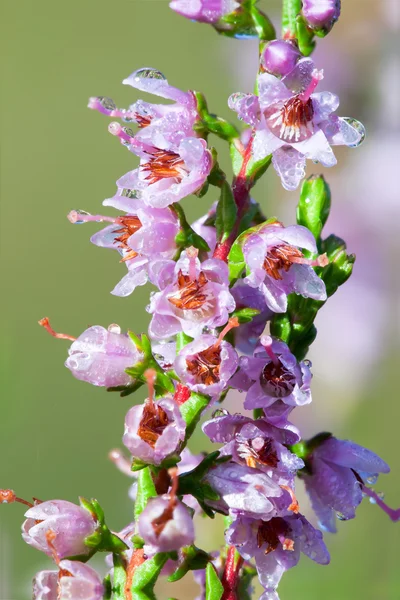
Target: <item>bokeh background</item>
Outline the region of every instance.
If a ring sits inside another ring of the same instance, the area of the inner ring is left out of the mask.
[[[2,32],[1,285],[1,354],[0,487],[14,488],[21,497],[62,498],[76,502],[78,495],[95,496],[104,507],[110,527],[118,531],[131,520],[132,506],[127,494],[129,481],[106,458],[110,448],[121,445],[124,416],[133,401],[76,381],[63,366],[69,342],[51,339],[37,324],[37,319],[48,315],[56,329],[78,336],[88,325],[118,322],[123,329],[146,330],[149,287],[124,300],[108,293],[125,271],[115,254],[90,245],[89,238],[98,226],[72,227],[65,217],[72,207],[99,213],[101,201],[114,193],[116,179],[135,166],[135,158],[107,133],[107,118],[85,109],[89,95],[109,95],[121,106],[128,106],[139,95],[119,82],[139,66],[158,67],[178,88],[203,90],[213,111],[232,119],[226,101],[231,92],[252,90],[257,66],[257,42],[219,38],[211,27],[190,23],[169,10],[167,0],[70,0],[66,4],[49,0],[7,0],[2,7]],[[333,191],[333,210],[325,232],[341,235],[358,255],[353,277],[322,310],[317,321],[319,335],[312,349],[314,403],[295,417],[307,436],[322,430],[334,431],[338,437],[350,438],[376,451],[393,466],[391,476],[382,477],[377,488],[391,505],[400,505],[398,316],[400,239],[399,232],[399,67],[395,43],[400,11],[400,0],[343,0],[342,16],[327,39],[320,41],[314,59],[326,71],[322,87],[342,95],[340,114],[364,121],[368,134],[365,144],[356,150],[338,148],[339,166],[325,173]],[[320,567],[307,560],[284,577],[280,589],[282,600],[395,600],[400,598],[399,559],[400,525],[394,525],[378,508],[364,501],[355,520],[339,524],[339,534],[325,536],[333,557],[330,567]],[[24,545],[19,533],[23,509],[21,505],[0,507],[0,600],[24,600],[31,597],[30,582],[36,570],[52,567],[44,555]],[[285,193],[272,169],[253,192],[267,214],[293,223],[298,193]],[[159,586],[159,599],[193,600],[198,590],[190,576],[175,586],[164,583]],[[198,522],[199,542],[208,550],[222,544],[222,524]],[[211,192],[204,199],[188,198],[183,204],[193,219],[204,213],[215,198]],[[280,2],[263,0],[260,5],[278,24]],[[210,447],[200,431],[191,442],[194,452]],[[226,149],[217,141],[222,164],[229,169]],[[229,409],[239,410],[238,399],[228,399]],[[302,510],[308,511],[306,499],[301,495]],[[101,570],[104,560],[96,559]]]

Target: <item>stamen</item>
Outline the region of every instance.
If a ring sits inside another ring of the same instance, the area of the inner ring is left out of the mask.
[[[189,259],[189,276],[191,280],[191,281],[195,281],[197,279],[196,262],[197,257],[199,252],[198,249],[191,246],[191,247],[187,248],[186,253],[186,254]]]
[[[280,366],[280,361],[279,359],[272,349],[272,345],[273,341],[271,337],[269,336],[262,336],[260,341],[266,352],[275,366]]]
[[[151,406],[155,405],[154,404],[154,400],[155,392],[154,387],[157,375],[156,371],[153,369],[147,369],[144,373],[144,377],[146,380],[148,387],[149,392],[148,399],[148,404]]]
[[[132,143],[135,141],[133,131],[127,128],[123,127],[117,122],[111,122],[108,127],[108,131],[113,135],[120,138],[122,142]]]
[[[79,212],[75,210],[71,210],[67,216],[68,220],[73,224],[85,222],[108,222],[113,223],[117,222],[117,219],[109,216],[99,215],[92,215],[88,213]]]
[[[292,502],[291,503],[287,508],[289,509],[287,510],[294,512],[295,514],[299,513],[299,504],[295,495],[294,491],[290,487],[285,485],[281,485],[280,487],[289,493],[291,497]]]
[[[237,317],[233,317],[231,318],[230,318],[227,324],[224,328],[219,335],[217,340],[214,345],[214,347],[219,347],[224,338],[229,332],[231,330],[239,326],[239,321]]]
[[[53,542],[56,539],[57,535],[53,530],[49,529],[50,530],[47,530],[45,535],[47,543],[51,551],[53,559],[56,564],[59,564],[59,558]]]
[[[311,95],[314,91],[316,88],[318,84],[323,78],[324,77],[323,70],[320,70],[314,69],[312,73],[312,78],[310,83],[306,89],[303,93],[299,95],[300,100],[304,103],[308,101]]]
[[[77,338],[69,335],[68,334],[58,333],[54,331],[50,324],[49,319],[46,317],[38,321],[38,324],[42,326],[51,335],[56,338],[60,339],[64,339],[72,341],[76,341]]]
[[[178,475],[178,471],[177,467],[173,467],[168,470],[168,473],[171,479],[171,489],[169,493],[170,497],[170,502],[172,499],[174,506],[176,502],[176,498],[178,490],[179,482]]]
[[[120,471],[126,475],[130,476],[134,475],[131,469],[131,465],[129,461],[119,449],[114,449],[109,452],[108,457],[110,460],[118,469]]]
[[[34,504],[16,496],[15,492],[13,490],[9,489],[0,489],[0,503],[6,504],[10,504],[16,502],[23,504],[31,508],[35,505]]]
[[[304,264],[309,266],[318,267],[324,267],[328,265],[329,263],[329,258],[328,258],[326,253],[325,253],[321,255],[320,255],[315,259],[307,259],[303,257],[297,257],[295,256],[291,258],[291,262],[297,264]]]
[[[390,508],[383,500],[373,489],[369,488],[362,483],[361,488],[363,493],[367,496],[375,503],[388,515],[390,519],[394,522],[400,521],[400,508],[396,509]]]

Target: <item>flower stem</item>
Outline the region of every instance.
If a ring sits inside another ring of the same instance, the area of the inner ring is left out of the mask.
[[[222,576],[222,583],[224,590],[221,600],[239,600],[236,591],[238,586],[240,570],[243,564],[243,558],[239,554],[234,546],[229,546],[224,572]]]

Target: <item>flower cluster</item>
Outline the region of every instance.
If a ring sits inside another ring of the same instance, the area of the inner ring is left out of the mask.
[[[253,3],[240,0],[172,0],[170,8],[191,19],[212,24],[218,32],[238,37],[256,32],[262,42],[255,94],[235,93],[227,102],[245,126],[242,131],[209,111],[203,94],[173,88],[159,71],[149,68],[138,69],[122,83],[170,101],[166,104],[153,104],[139,100],[123,110],[105,96],[90,98],[89,107],[113,119],[107,128],[138,160],[138,166],[118,179],[116,194],[102,203],[119,211],[119,215],[92,215],[83,210],[72,210],[67,217],[73,223],[105,222],[107,226],[90,237],[94,245],[117,250],[128,271],[111,293],[124,297],[149,281],[154,287],[147,310],[151,317],[148,334],[123,333],[118,325],[92,326],[77,337],[56,332],[45,317],[39,322],[53,337],[71,341],[65,365],[76,379],[128,396],[147,385],[147,398],[127,410],[122,441],[129,455],[114,449],[109,458],[133,481],[128,495],[135,501],[134,518],[118,535],[110,530],[98,501],[81,498],[79,506],[63,500],[27,502],[10,490],[0,490],[2,503],[19,502],[28,506],[21,532],[24,540],[53,559],[56,569],[39,572],[34,581],[35,600],[78,598],[82,600],[154,598],[152,587],[161,574],[176,582],[191,569],[202,588],[202,598],[250,599],[251,580],[257,573],[264,590],[261,600],[278,600],[277,587],[285,571],[297,565],[301,553],[323,566],[331,560],[321,530],[336,532],[335,519],[352,519],[364,496],[368,496],[395,521],[400,520],[400,511],[389,508],[372,488],[379,473],[387,473],[390,467],[372,451],[324,432],[306,441],[290,420],[293,409],[311,403],[311,364],[306,354],[317,333],[314,322],[321,307],[351,274],[354,257],[347,254],[344,241],[335,236],[321,237],[330,209],[330,191],[322,176],[312,176],[303,183],[295,223],[286,226],[274,217],[266,218],[260,206],[250,196],[251,189],[272,163],[286,189],[295,190],[304,177],[307,158],[331,168],[336,162],[331,145],[358,146],[364,139],[364,129],[357,120],[335,116],[340,101],[332,92],[316,91],[324,76],[308,56],[315,35],[326,36],[339,16],[340,2],[303,1],[300,14],[287,10],[282,39],[275,39],[271,22]],[[194,515],[214,516],[218,512],[226,517],[225,547],[211,555],[195,546]],[[191,226],[179,201],[189,196],[201,199],[211,185],[219,199]],[[205,455],[192,455],[186,446],[207,407],[213,409],[201,430],[220,449]],[[219,165],[215,151],[207,142],[211,133],[230,143],[234,173],[231,185]],[[296,495],[296,481],[302,478],[316,517],[302,514]],[[107,574],[104,581],[86,562],[98,551],[107,552]],[[241,395],[243,408],[254,413],[229,413],[222,405],[231,389]]]

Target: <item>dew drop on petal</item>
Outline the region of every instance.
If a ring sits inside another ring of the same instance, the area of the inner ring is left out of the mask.
[[[337,518],[341,521],[347,521],[348,519],[348,517],[345,517],[342,513],[338,512],[337,513]]]
[[[108,331],[111,333],[115,333],[119,334],[121,333],[121,329],[119,325],[115,323],[108,325]]]
[[[229,415],[229,412],[225,409],[218,408],[220,409],[216,409],[212,414],[212,418],[216,418],[221,416],[225,416]]]
[[[68,216],[68,217],[71,223],[76,224],[82,224],[86,222],[84,219],[79,219],[79,215],[84,216],[89,216],[92,214],[88,212],[80,209],[75,209],[71,211],[70,212]]]
[[[108,110],[112,110],[111,111],[116,109],[116,106],[114,102],[111,98],[101,96],[96,99],[100,102],[101,106]]]
[[[155,69],[147,68],[144,68],[137,70],[135,75],[135,79],[139,80],[141,79],[145,79],[166,80],[166,77],[159,71]]]
[[[309,367],[310,368],[312,367],[312,363],[309,359],[305,359],[303,362],[305,366]]]
[[[229,97],[228,101],[228,105],[232,110],[236,110],[238,103],[249,95],[241,92],[236,92]]]
[[[366,480],[366,483],[369,485],[373,485],[377,482],[378,476],[377,474],[373,474],[375,475],[368,476]]]
[[[361,145],[364,141],[366,136],[366,131],[364,125],[359,121],[351,117],[343,117],[342,119],[349,125],[355,129],[360,136],[359,140],[355,143],[349,143],[348,146],[351,147],[357,147]]]

